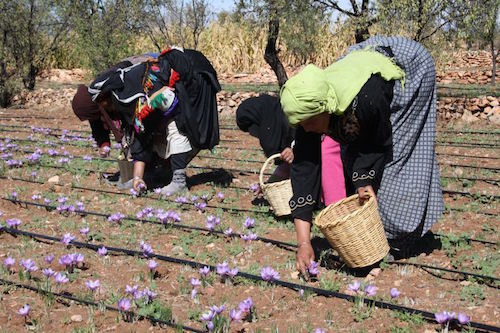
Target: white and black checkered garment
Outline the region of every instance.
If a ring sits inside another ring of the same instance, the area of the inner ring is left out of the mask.
[[[394,96],[391,105],[391,117],[393,141],[393,160],[385,166],[383,176],[378,194],[379,209],[388,240],[408,240],[418,238],[428,231],[431,227],[441,216],[444,206],[439,173],[435,152],[436,98],[436,79],[434,62],[431,56],[422,45],[414,41],[401,37],[389,37],[375,36],[366,41],[348,48],[348,52],[364,48],[368,46],[379,46],[390,47],[394,55],[395,62],[403,69],[406,74],[404,89],[398,81],[394,86]]]

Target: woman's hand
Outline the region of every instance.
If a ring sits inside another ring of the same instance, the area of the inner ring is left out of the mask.
[[[286,148],[281,152],[281,159],[286,162],[290,164],[293,162],[294,156],[293,151],[290,147]]]
[[[99,148],[99,153],[100,157],[104,158],[109,157],[110,153],[110,143],[108,142],[106,142],[102,144],[101,145]]]
[[[134,177],[133,184],[133,189],[138,192],[141,192],[147,188],[145,183],[143,179],[138,177]]]
[[[357,193],[359,197],[359,201],[361,205],[362,205],[369,200],[370,196],[374,196],[373,197],[376,203],[377,198],[372,186],[370,185],[362,187],[361,187],[357,189]]]
[[[296,255],[296,267],[299,272],[304,276],[307,276],[307,269],[312,261],[314,260],[314,252],[310,242],[306,241],[308,242],[305,242],[299,243],[298,248]]]

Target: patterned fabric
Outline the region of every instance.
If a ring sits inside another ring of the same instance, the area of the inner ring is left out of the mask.
[[[384,37],[376,36],[349,48],[348,53],[369,46],[381,46],[390,47],[394,55],[394,60],[406,73],[404,91],[400,84],[395,84],[393,100],[391,104],[391,117],[393,141],[393,159],[385,167],[378,195],[379,210],[388,239],[393,240],[402,245],[425,234],[440,217],[444,207],[439,173],[434,149],[436,113],[436,86],[434,62],[432,58],[422,45],[414,41],[401,37]]]

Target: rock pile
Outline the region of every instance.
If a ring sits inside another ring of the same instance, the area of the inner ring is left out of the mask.
[[[492,72],[492,58],[490,52],[486,51],[459,51],[453,53],[451,56],[451,60],[445,65],[443,69],[437,71],[437,81],[442,84],[448,84],[452,83],[463,84],[488,84],[491,82]],[[496,81],[500,83],[500,67],[496,74]],[[497,57],[497,69],[499,61]]]
[[[480,120],[487,120],[495,124],[500,125],[500,101],[497,97],[491,96],[484,96],[476,98],[442,98],[438,100],[438,116],[442,119],[448,120],[459,119],[469,123],[476,122]]]
[[[34,91],[28,91],[24,90],[13,98],[13,104],[21,106],[25,108],[36,107],[40,108],[55,107],[67,107],[71,108],[71,102],[76,92],[76,88],[68,88],[56,89],[48,88],[46,89],[37,89]]]

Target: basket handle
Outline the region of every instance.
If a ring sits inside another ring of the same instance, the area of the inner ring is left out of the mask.
[[[263,178],[263,176],[264,172],[268,165],[270,161],[275,160],[273,159],[277,158],[281,156],[280,152],[272,155],[266,160],[261,168],[259,175],[259,182],[261,186],[264,185]]]

